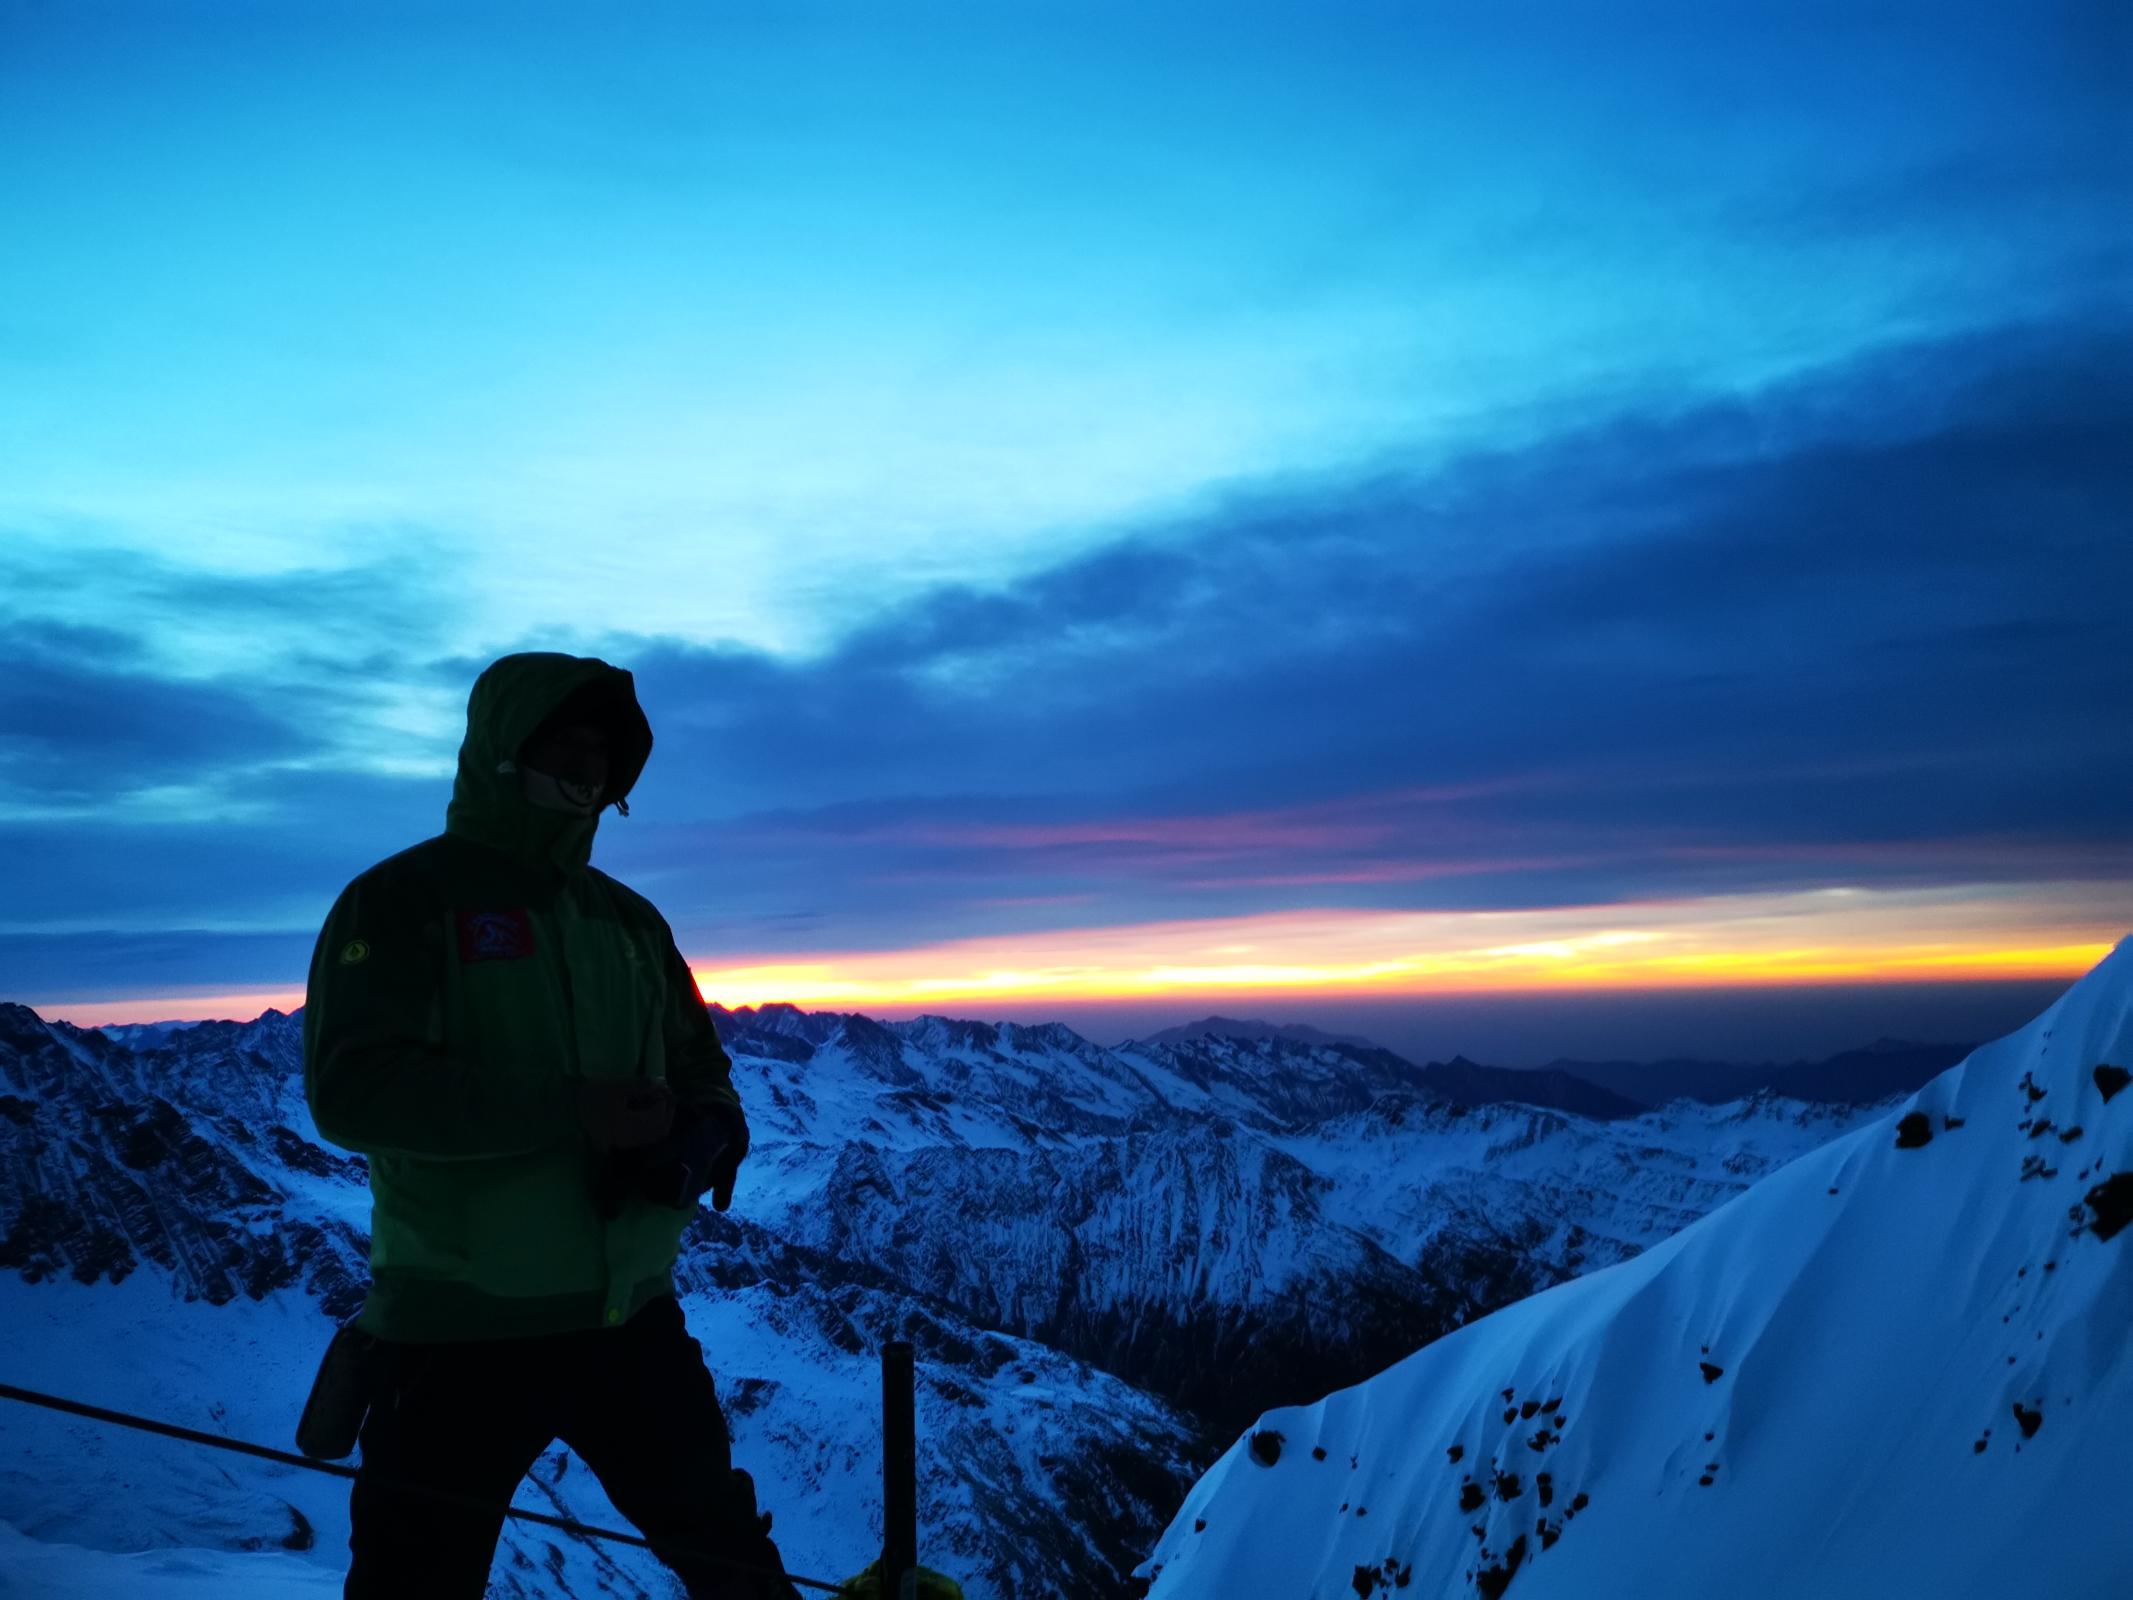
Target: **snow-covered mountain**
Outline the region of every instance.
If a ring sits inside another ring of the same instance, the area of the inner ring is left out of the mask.
[[[881,1272],[1004,1330],[1055,1345],[1230,1430],[1279,1398],[1303,1398],[1368,1374],[1487,1309],[1647,1246],[1867,1113],[1762,1099],[1727,1108],[1686,1106],[1611,1124],[1516,1104],[1454,1107],[1416,1088],[1425,1070],[1375,1047],[1214,1037],[1105,1051],[1063,1027],[1025,1028],[927,1018],[896,1024],[771,1008],[721,1017],[759,1140],[745,1213],[784,1238]]]
[[[1196,1485],[1143,1570],[1153,1600],[1260,1594],[1568,1597],[1849,1596],[2043,1596],[2096,1600],[2133,1594],[2133,1520],[2125,1516],[2125,1434],[2133,1425],[2133,1233],[2133,939],[2127,940],[2031,1025],[1974,1053],[1885,1114],[1813,1151],[1634,1259],[1533,1296],[1444,1337],[1366,1383],[1261,1417]]]
[[[692,1228],[679,1270],[686,1308],[732,1410],[738,1457],[758,1472],[794,1569],[833,1577],[862,1565],[879,1536],[874,1349],[909,1336],[920,1349],[923,1550],[973,1595],[1115,1594],[1222,1437],[1264,1408],[1358,1379],[1512,1298],[1643,1250],[1865,1114],[1767,1099],[1604,1122],[1517,1104],[1457,1107],[1428,1093],[1426,1070],[1376,1048],[1333,1039],[1204,1037],[1103,1049],[1067,1029],[924,1018],[898,1024],[776,1006],[718,1014],[756,1134],[736,1209]],[[321,1142],[301,1097],[300,1018],[95,1033],[0,1005],[0,1283],[10,1380],[269,1442],[286,1442],[323,1340],[362,1295],[368,1207],[364,1163]],[[334,1480],[120,1435],[101,1425],[0,1406],[0,1525],[96,1552],[198,1547],[204,1571],[339,1568],[345,1553],[345,1489]],[[664,1575],[630,1550],[590,1550],[514,1525],[496,1566],[503,1594],[663,1593]],[[558,1448],[527,1483],[521,1502],[615,1524],[595,1483]],[[0,1544],[0,1574],[51,1565]]]

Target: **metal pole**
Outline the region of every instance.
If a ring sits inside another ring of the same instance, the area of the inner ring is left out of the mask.
[[[913,1345],[896,1340],[882,1347],[884,1513],[883,1600],[908,1600],[916,1594],[917,1542],[915,1408],[915,1374]]]

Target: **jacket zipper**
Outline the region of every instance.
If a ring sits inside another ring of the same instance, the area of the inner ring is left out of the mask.
[[[585,1079],[579,1037],[576,1024],[574,991],[570,974],[570,944],[564,922],[569,916],[569,888],[566,884],[556,898],[559,913],[557,942],[566,1027],[568,1032],[570,1059],[575,1077],[581,1084]],[[611,1270],[608,1259],[607,1225],[603,1220],[599,1225],[600,1296],[603,1308],[603,1326],[605,1311],[615,1309],[609,1295]]]

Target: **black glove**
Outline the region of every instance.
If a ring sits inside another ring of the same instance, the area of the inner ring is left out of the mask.
[[[738,1169],[748,1153],[750,1142],[746,1119],[737,1106],[716,1103],[704,1109],[706,1120],[715,1122],[721,1130],[722,1142],[708,1163],[706,1186],[710,1189],[714,1209],[723,1213],[730,1208]]]
[[[707,1190],[712,1190],[714,1207],[722,1212],[730,1206],[735,1176],[749,1145],[746,1124],[738,1109],[724,1105],[677,1105],[669,1133],[655,1144],[613,1151],[595,1172],[594,1203],[603,1219],[614,1220],[631,1194],[669,1208],[686,1209],[696,1204]]]

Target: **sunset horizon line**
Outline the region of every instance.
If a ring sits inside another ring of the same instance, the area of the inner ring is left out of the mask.
[[[1204,1006],[1496,999],[1941,984],[2075,981],[2133,930],[2133,916],[2108,917],[2101,903],[2064,911],[2030,887],[1992,892],[1838,889],[1527,911],[1416,912],[1337,908],[1131,923],[945,940],[898,949],[779,953],[742,962],[697,958],[688,963],[703,998],[732,1012],[786,1004],[804,1010],[862,1011],[895,1021],[957,1007],[1018,1010],[1176,1004],[1182,1015]],[[65,996],[25,1002],[42,1017],[88,1027],[212,1020],[246,1021],[304,1004],[301,984],[168,986],[147,994]]]

